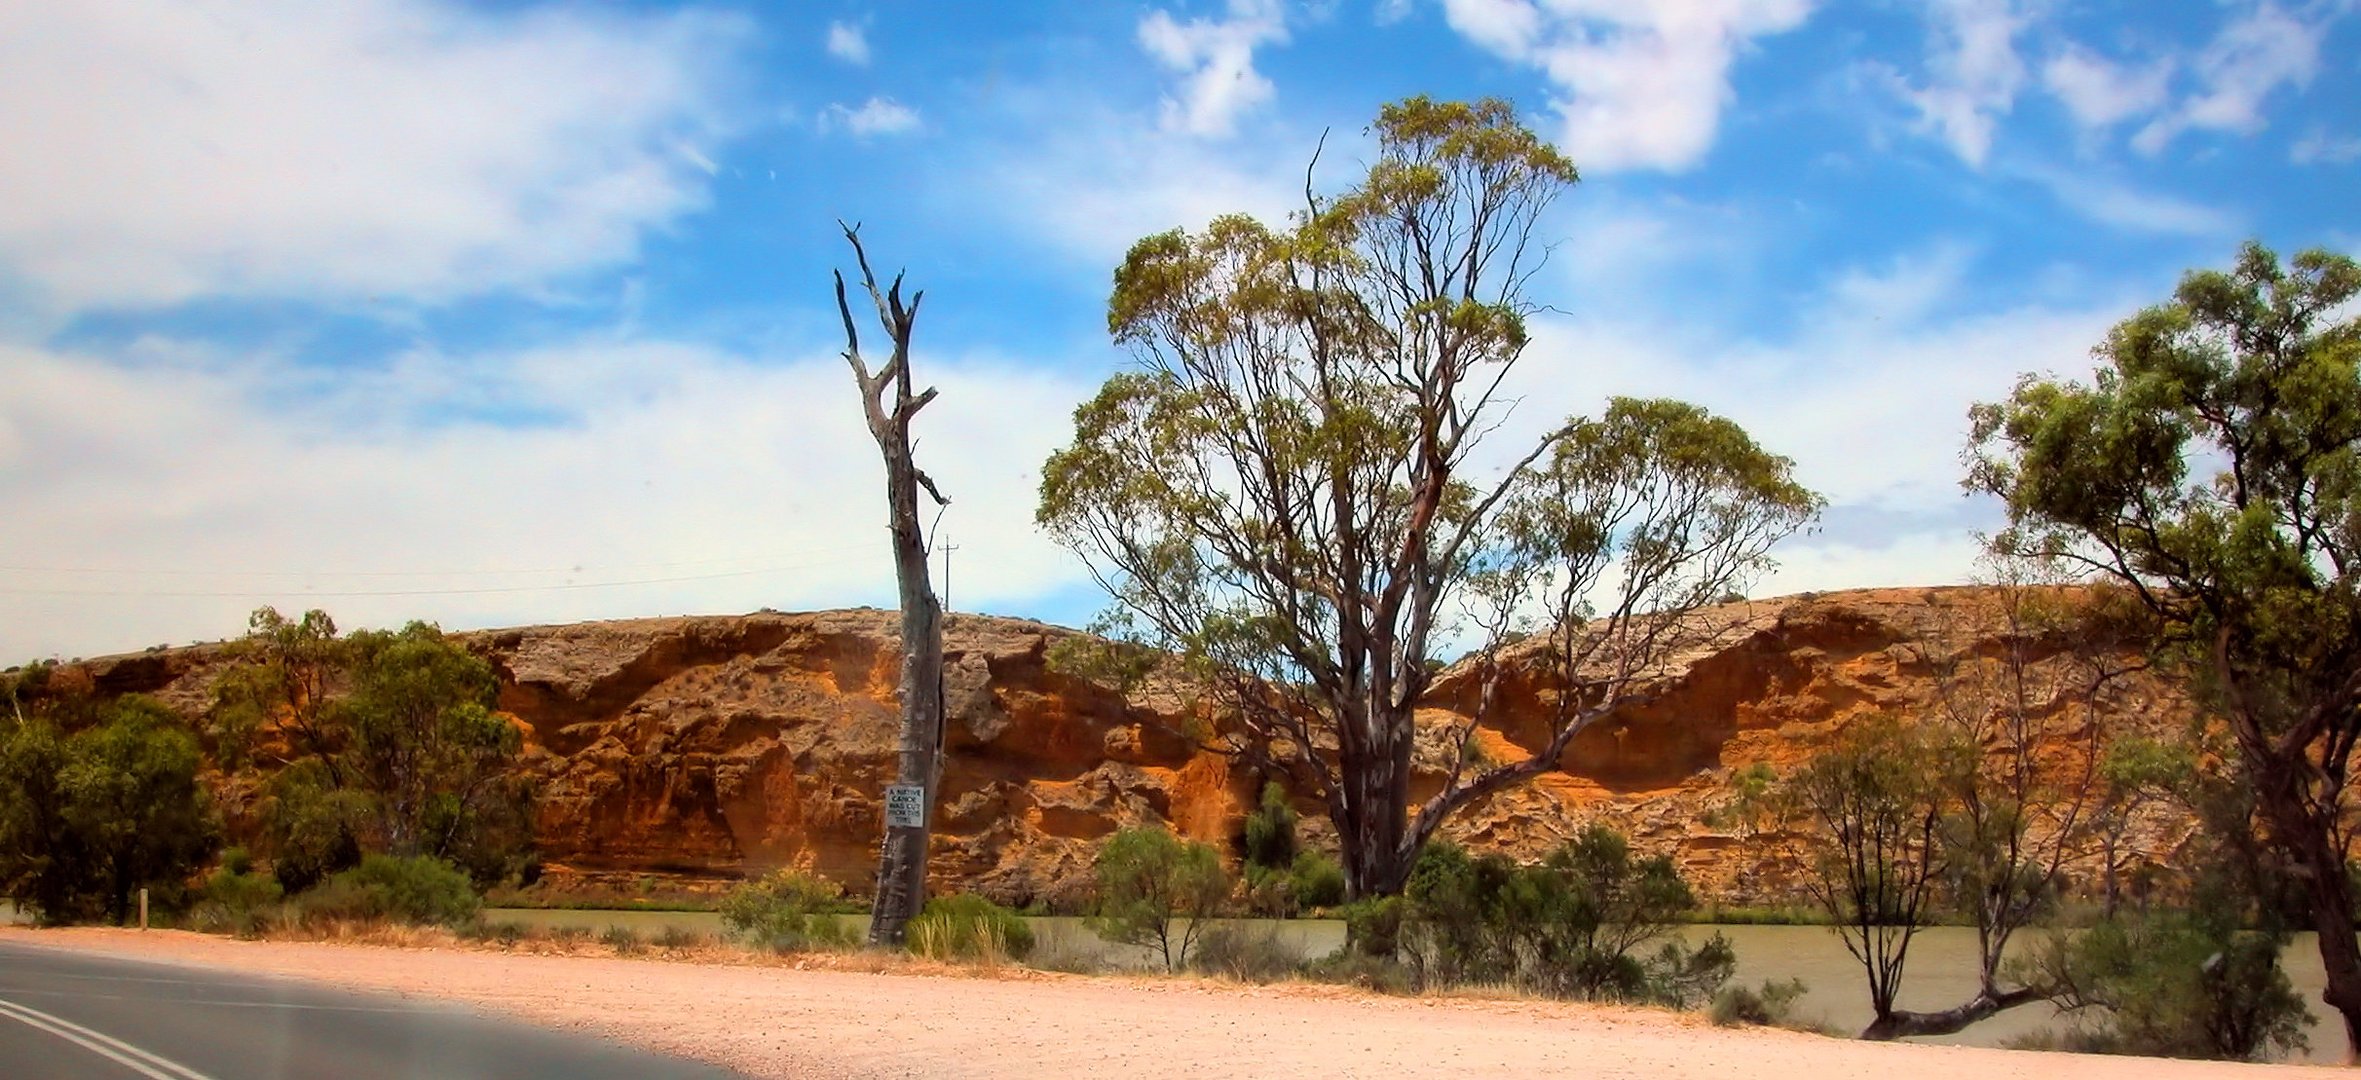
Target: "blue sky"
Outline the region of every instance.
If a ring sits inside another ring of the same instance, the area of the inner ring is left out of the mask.
[[[1821,530],[1787,543],[1759,593],[1962,580],[1995,513],[1957,490],[1965,409],[2029,370],[2080,373],[2104,329],[2252,236],[2277,247],[2361,250],[2361,23],[2349,2],[1361,0],[1052,4],[469,4],[435,0],[87,0],[0,10],[0,414],[0,657],[83,655],[234,635],[253,606],[324,607],[349,626],[434,618],[447,627],[892,602],[877,464],[842,360],[827,271],[849,262],[833,221],[860,221],[874,257],[926,290],[918,368],[943,394],[921,419],[920,459],[947,489],[954,606],[1079,624],[1100,606],[1078,564],[1030,527],[1038,464],[1067,434],[1067,412],[1126,360],[1103,332],[1109,273],[1133,239],[1229,211],[1284,215],[1325,132],[1320,186],[1344,185],[1370,152],[1363,130],[1381,103],[1412,94],[1509,97],[1584,173],[1543,226],[1554,244],[1508,440],[1621,392],[1683,396],[1739,418],[1832,503]]]

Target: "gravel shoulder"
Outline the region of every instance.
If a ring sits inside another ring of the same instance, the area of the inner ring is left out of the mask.
[[[1758,1080],[1888,1080],[1895,1076],[1996,1080],[2069,1077],[2109,1080],[2347,1075],[2345,1070],[2111,1058],[1922,1045],[1877,1045],[1787,1032],[1714,1028],[1699,1019],[1657,1011],[1547,1002],[1456,997],[1396,998],[1319,985],[1244,986],[1201,979],[1067,976],[1021,970],[981,971],[858,957],[829,959],[825,970],[780,963],[729,962],[721,955],[681,960],[545,955],[461,947],[398,947],[349,943],[249,942],[183,932],[8,927],[0,939],[210,968],[302,978],[354,988],[457,1001],[561,1029],[586,1031],[768,1077],[947,1077],[1120,1076],[1130,1080],[1191,1076],[1449,1077],[1575,1073],[1596,1077],[1749,1077]]]

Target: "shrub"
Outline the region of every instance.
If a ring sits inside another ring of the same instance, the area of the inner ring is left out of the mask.
[[[1088,925],[1105,940],[1126,944],[1156,947],[1169,972],[1182,968],[1199,932],[1228,894],[1231,886],[1214,849],[1202,843],[1184,841],[1157,827],[1120,830],[1110,837],[1097,859],[1098,908]]]
[[[94,722],[67,736],[58,720],[87,703],[38,700],[9,727],[0,727],[0,895],[49,924],[105,919],[120,924],[134,915],[139,889],[153,889],[158,906],[170,911],[183,902],[187,877],[214,852],[215,824],[210,801],[197,779],[201,759],[197,743],[178,716],[154,699],[133,695],[94,710]]]
[[[1289,875],[1293,901],[1297,908],[1305,910],[1331,908],[1343,903],[1347,889],[1346,877],[1342,867],[1336,860],[1321,853],[1307,850],[1299,852],[1294,858]]]
[[[1289,867],[1297,856],[1296,814],[1289,803],[1284,789],[1275,782],[1266,784],[1262,790],[1258,809],[1246,817],[1243,835],[1244,862],[1250,866],[1279,870]]]
[[[2072,937],[2055,937],[2045,944],[2033,963],[2059,992],[2057,1002],[2086,1022],[2063,1039],[2088,1052],[2234,1060],[2266,1060],[2308,1048],[2304,1027],[2312,1018],[2278,961],[2284,935],[2239,929],[2219,912],[2105,920]]]
[[[1343,905],[1338,913],[1346,924],[1347,942],[1344,951],[1357,955],[1391,960],[1397,955],[1399,939],[1406,902],[1400,895],[1366,898]]]
[[[221,864],[205,881],[201,898],[192,914],[192,923],[201,930],[232,933],[242,937],[253,936],[260,931],[264,917],[283,899],[284,890],[274,877],[252,871],[251,862],[243,848],[232,848],[224,851]]]
[[[1250,927],[1218,924],[1205,929],[1197,944],[1191,964],[1200,972],[1244,982],[1264,983],[1286,978],[1302,971],[1305,965],[1297,949],[1282,939],[1276,930],[1270,926]]]
[[[957,894],[928,900],[921,914],[907,925],[905,940],[910,953],[935,960],[1021,960],[1031,953],[1036,941],[1032,930],[1016,913],[985,898],[970,894]]]
[[[482,903],[467,876],[446,862],[426,856],[367,855],[355,868],[338,873],[294,900],[303,921],[315,924],[321,920],[386,921],[410,925],[463,926],[476,918]]]
[[[719,908],[724,922],[735,933],[757,947],[779,953],[851,944],[852,936],[833,915],[843,891],[829,880],[784,867],[759,879],[742,883],[725,895]]]
[[[1741,985],[1726,987],[1713,996],[1708,1016],[1716,1026],[1758,1026],[1799,1027],[1800,1023],[1795,1016],[1795,1007],[1808,988],[1801,980],[1790,979],[1783,981],[1765,980],[1757,989]]]
[[[675,924],[666,924],[654,938],[656,946],[669,950],[678,951],[703,946],[710,941],[707,935]]]
[[[1382,993],[1407,994],[1413,989],[1409,972],[1393,958],[1363,953],[1349,943],[1346,947],[1327,957],[1313,961],[1304,967],[1303,976],[1320,981],[1353,986]]]
[[[628,926],[618,925],[610,925],[598,935],[599,942],[613,949],[620,956],[636,955],[644,950],[644,943],[640,934]]]
[[[1707,1001],[1735,969],[1735,952],[1720,934],[1697,948],[1667,937],[1694,899],[1668,858],[1634,859],[1620,833],[1595,825],[1533,867],[1522,867],[1501,855],[1472,856],[1448,841],[1430,844],[1413,868],[1403,896],[1395,937],[1396,951],[1417,985],[1514,984],[1551,996],[1652,1003],[1688,1009]],[[1370,919],[1347,908],[1348,933],[1357,938],[1356,919]]]

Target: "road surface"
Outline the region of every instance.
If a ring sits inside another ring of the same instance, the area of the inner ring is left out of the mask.
[[[736,1076],[716,1067],[627,1048],[590,1035],[565,1033],[487,1017],[463,1006],[328,989],[295,979],[220,973],[199,968],[141,962],[0,941],[0,1075],[16,1080],[268,1080],[316,1078],[454,1080],[473,1077],[662,1080]]]

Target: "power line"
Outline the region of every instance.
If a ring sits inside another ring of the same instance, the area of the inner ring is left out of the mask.
[[[775,553],[696,560],[647,563],[629,563],[592,567],[579,564],[556,567],[493,569],[385,570],[274,570],[159,568],[148,569],[76,566],[0,565],[0,572],[105,575],[118,576],[328,578],[377,577],[469,577],[657,569],[716,565],[772,557]],[[846,544],[812,550],[813,555],[866,549],[868,544]]]

